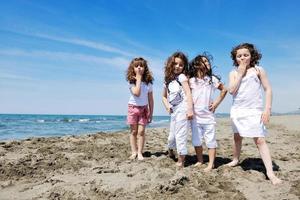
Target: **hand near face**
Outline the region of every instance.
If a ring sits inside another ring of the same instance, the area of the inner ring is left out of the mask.
[[[244,76],[247,70],[247,66],[248,64],[246,60],[241,60],[239,63],[238,69],[238,73],[243,76]]]
[[[142,78],[142,71],[138,69],[136,72],[135,80],[136,79],[137,80],[141,80]]]

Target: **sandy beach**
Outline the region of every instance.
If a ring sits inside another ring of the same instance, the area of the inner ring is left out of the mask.
[[[189,152],[185,168],[179,170],[175,165],[175,161],[166,156],[166,145],[168,133],[168,128],[155,128],[146,130],[146,141],[144,153],[145,161],[130,161],[129,131],[119,132],[111,134],[99,133],[80,136],[73,136],[42,138],[32,138],[16,141],[0,141],[0,199],[251,199],[255,200],[264,199],[285,199],[296,200],[300,198],[300,115],[273,116],[267,126],[269,134],[267,138],[273,161],[273,165],[276,175],[283,180],[283,184],[275,186],[265,177],[265,169],[256,147],[252,139],[244,139],[240,165],[233,168],[224,166],[232,159],[232,146],[233,140],[229,118],[217,119],[217,139],[219,144],[215,166],[212,172],[208,173],[202,172],[206,165],[195,167],[196,158],[190,139],[188,143]],[[206,148],[203,155],[206,163],[208,159]]]

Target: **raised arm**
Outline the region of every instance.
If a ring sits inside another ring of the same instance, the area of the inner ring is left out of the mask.
[[[137,73],[135,77],[136,81],[135,86],[131,87],[131,90],[132,94],[138,97],[140,96],[141,92],[141,81],[142,77],[141,73]]]
[[[247,69],[247,65],[246,60],[242,60],[244,61],[239,61],[241,62],[238,67],[237,71],[234,71],[230,72],[229,77],[229,93],[233,95],[237,92],[240,85],[241,81],[243,77],[246,73]]]

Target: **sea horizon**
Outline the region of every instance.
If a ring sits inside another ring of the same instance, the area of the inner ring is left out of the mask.
[[[108,133],[112,133],[120,131],[125,131],[129,130],[129,126],[126,123],[126,115],[112,115],[78,114],[14,114],[10,113],[8,114],[0,114],[0,141],[25,139],[33,137],[50,137],[55,136],[78,135],[92,134],[100,132]],[[164,115],[155,115],[152,122],[146,127],[150,128],[169,127],[170,116]],[[229,113],[216,113],[214,117],[219,118],[229,117]],[[292,115],[294,114],[299,115],[299,113],[275,113],[271,115]]]

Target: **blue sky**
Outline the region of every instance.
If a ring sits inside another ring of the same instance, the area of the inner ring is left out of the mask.
[[[294,0],[288,0],[284,2],[251,0],[229,1],[222,0],[156,1],[152,0],[138,1],[111,0],[107,1],[65,0],[56,1],[22,0],[1,1],[0,14],[0,113],[75,114],[126,114],[129,92],[125,78],[125,72],[129,63],[132,58],[141,56],[148,60],[150,68],[154,75],[155,115],[166,115],[161,100],[164,62],[170,54],[178,50],[183,51],[191,59],[198,54],[204,51],[209,51],[214,57],[215,73],[221,75],[223,81],[228,85],[228,74],[232,68],[230,53],[233,46],[243,42],[254,43],[263,55],[260,65],[266,69],[273,88],[273,112],[285,112],[298,110],[300,106],[300,93],[298,87],[300,83],[300,1]],[[229,113],[232,97],[228,95],[217,111]]]

